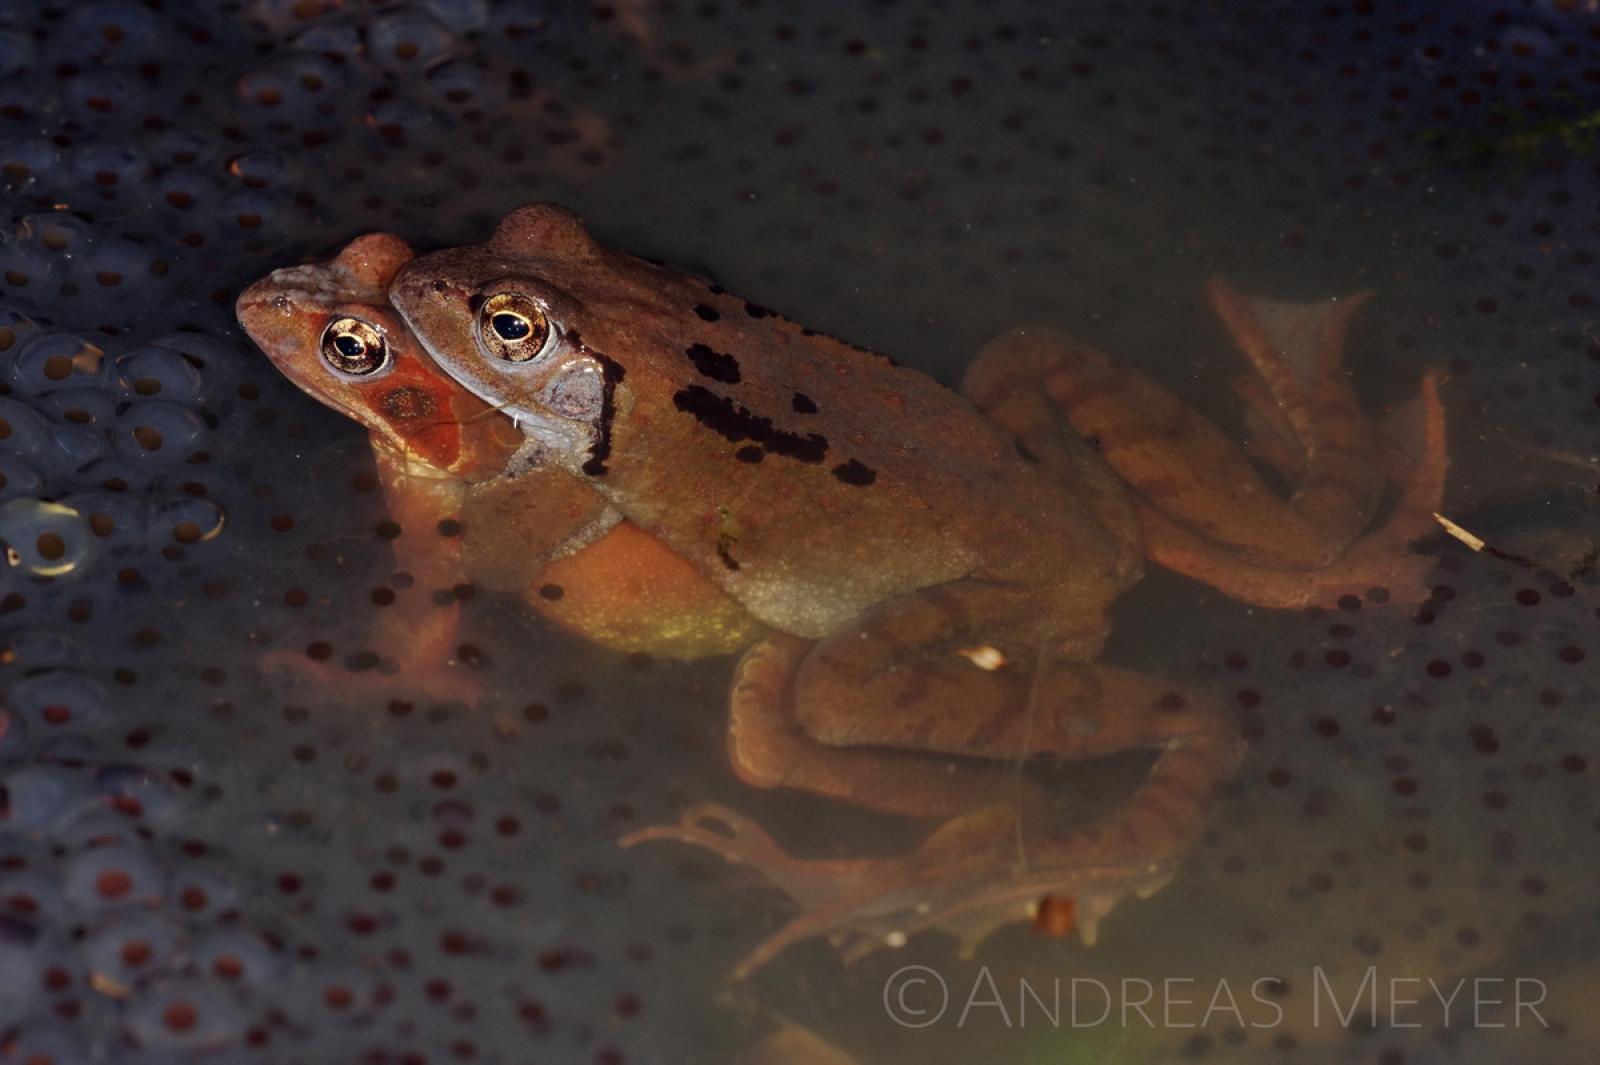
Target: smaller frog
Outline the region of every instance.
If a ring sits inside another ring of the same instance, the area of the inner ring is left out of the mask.
[[[385,299],[386,287],[413,252],[398,236],[375,234],[356,239],[330,261],[280,269],[246,290],[236,305],[240,323],[280,370],[307,393],[367,428],[389,512],[401,531],[393,543],[398,569],[410,577],[369,637],[370,644],[402,669],[410,685],[437,695],[470,697],[477,689],[454,665],[459,605],[452,588],[467,582],[518,594],[533,611],[582,637],[612,648],[683,658],[725,653],[749,642],[756,632],[746,615],[697,572],[616,514],[589,488],[556,467],[529,471],[514,480],[501,476],[524,442],[511,420],[440,373]],[[349,686],[361,674],[336,673],[294,656],[281,656],[299,668]]]

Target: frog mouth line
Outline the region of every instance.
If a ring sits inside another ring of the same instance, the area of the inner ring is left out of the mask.
[[[395,457],[405,476],[421,480],[444,481],[461,480],[459,475],[426,460],[415,457],[414,453],[406,448],[397,447],[386,440],[371,439],[371,446],[376,450],[381,450]]]

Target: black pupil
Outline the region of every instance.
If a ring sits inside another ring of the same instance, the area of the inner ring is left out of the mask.
[[[334,344],[341,355],[348,359],[358,359],[366,354],[366,346],[360,339],[351,334],[342,334],[334,338]]]
[[[531,333],[531,326],[526,319],[518,315],[507,313],[501,313],[493,316],[491,322],[493,328],[497,335],[507,341],[517,341],[525,338]]]

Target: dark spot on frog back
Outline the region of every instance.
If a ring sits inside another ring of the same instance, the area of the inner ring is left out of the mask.
[[[826,437],[815,433],[803,435],[778,428],[771,419],[757,414],[699,385],[692,385],[674,394],[674,404],[677,409],[691,415],[705,427],[732,442],[751,441],[761,446],[766,452],[792,458],[804,463],[817,464],[825,460],[829,445]]]
[[[385,417],[398,421],[405,421],[431,416],[436,413],[436,405],[432,396],[424,390],[411,386],[401,386],[385,392],[380,403],[380,408]]]
[[[869,486],[876,481],[876,472],[854,458],[834,467],[831,471],[834,477],[846,484],[861,487]]]
[[[818,412],[818,407],[814,400],[802,392],[794,392],[792,399],[792,408],[796,413],[805,414],[814,414]]]
[[[700,374],[713,380],[729,384],[738,384],[741,379],[739,364],[733,355],[726,353],[719,353],[703,343],[695,343],[686,350],[686,354]]]

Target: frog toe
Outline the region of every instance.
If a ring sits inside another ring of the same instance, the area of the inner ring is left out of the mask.
[[[761,866],[771,864],[774,859],[788,860],[772,837],[754,821],[719,804],[702,801],[684,811],[678,823],[649,826],[629,833],[618,839],[619,846],[630,848],[640,843],[658,841],[682,842],[715,852],[731,863]]]
[[[263,655],[257,662],[262,675],[282,675],[334,692],[347,699],[425,698],[437,702],[475,704],[483,695],[483,684],[459,667],[445,664],[429,668],[408,668],[392,673],[374,669],[357,670],[310,658],[305,654],[287,651],[274,651]]]

